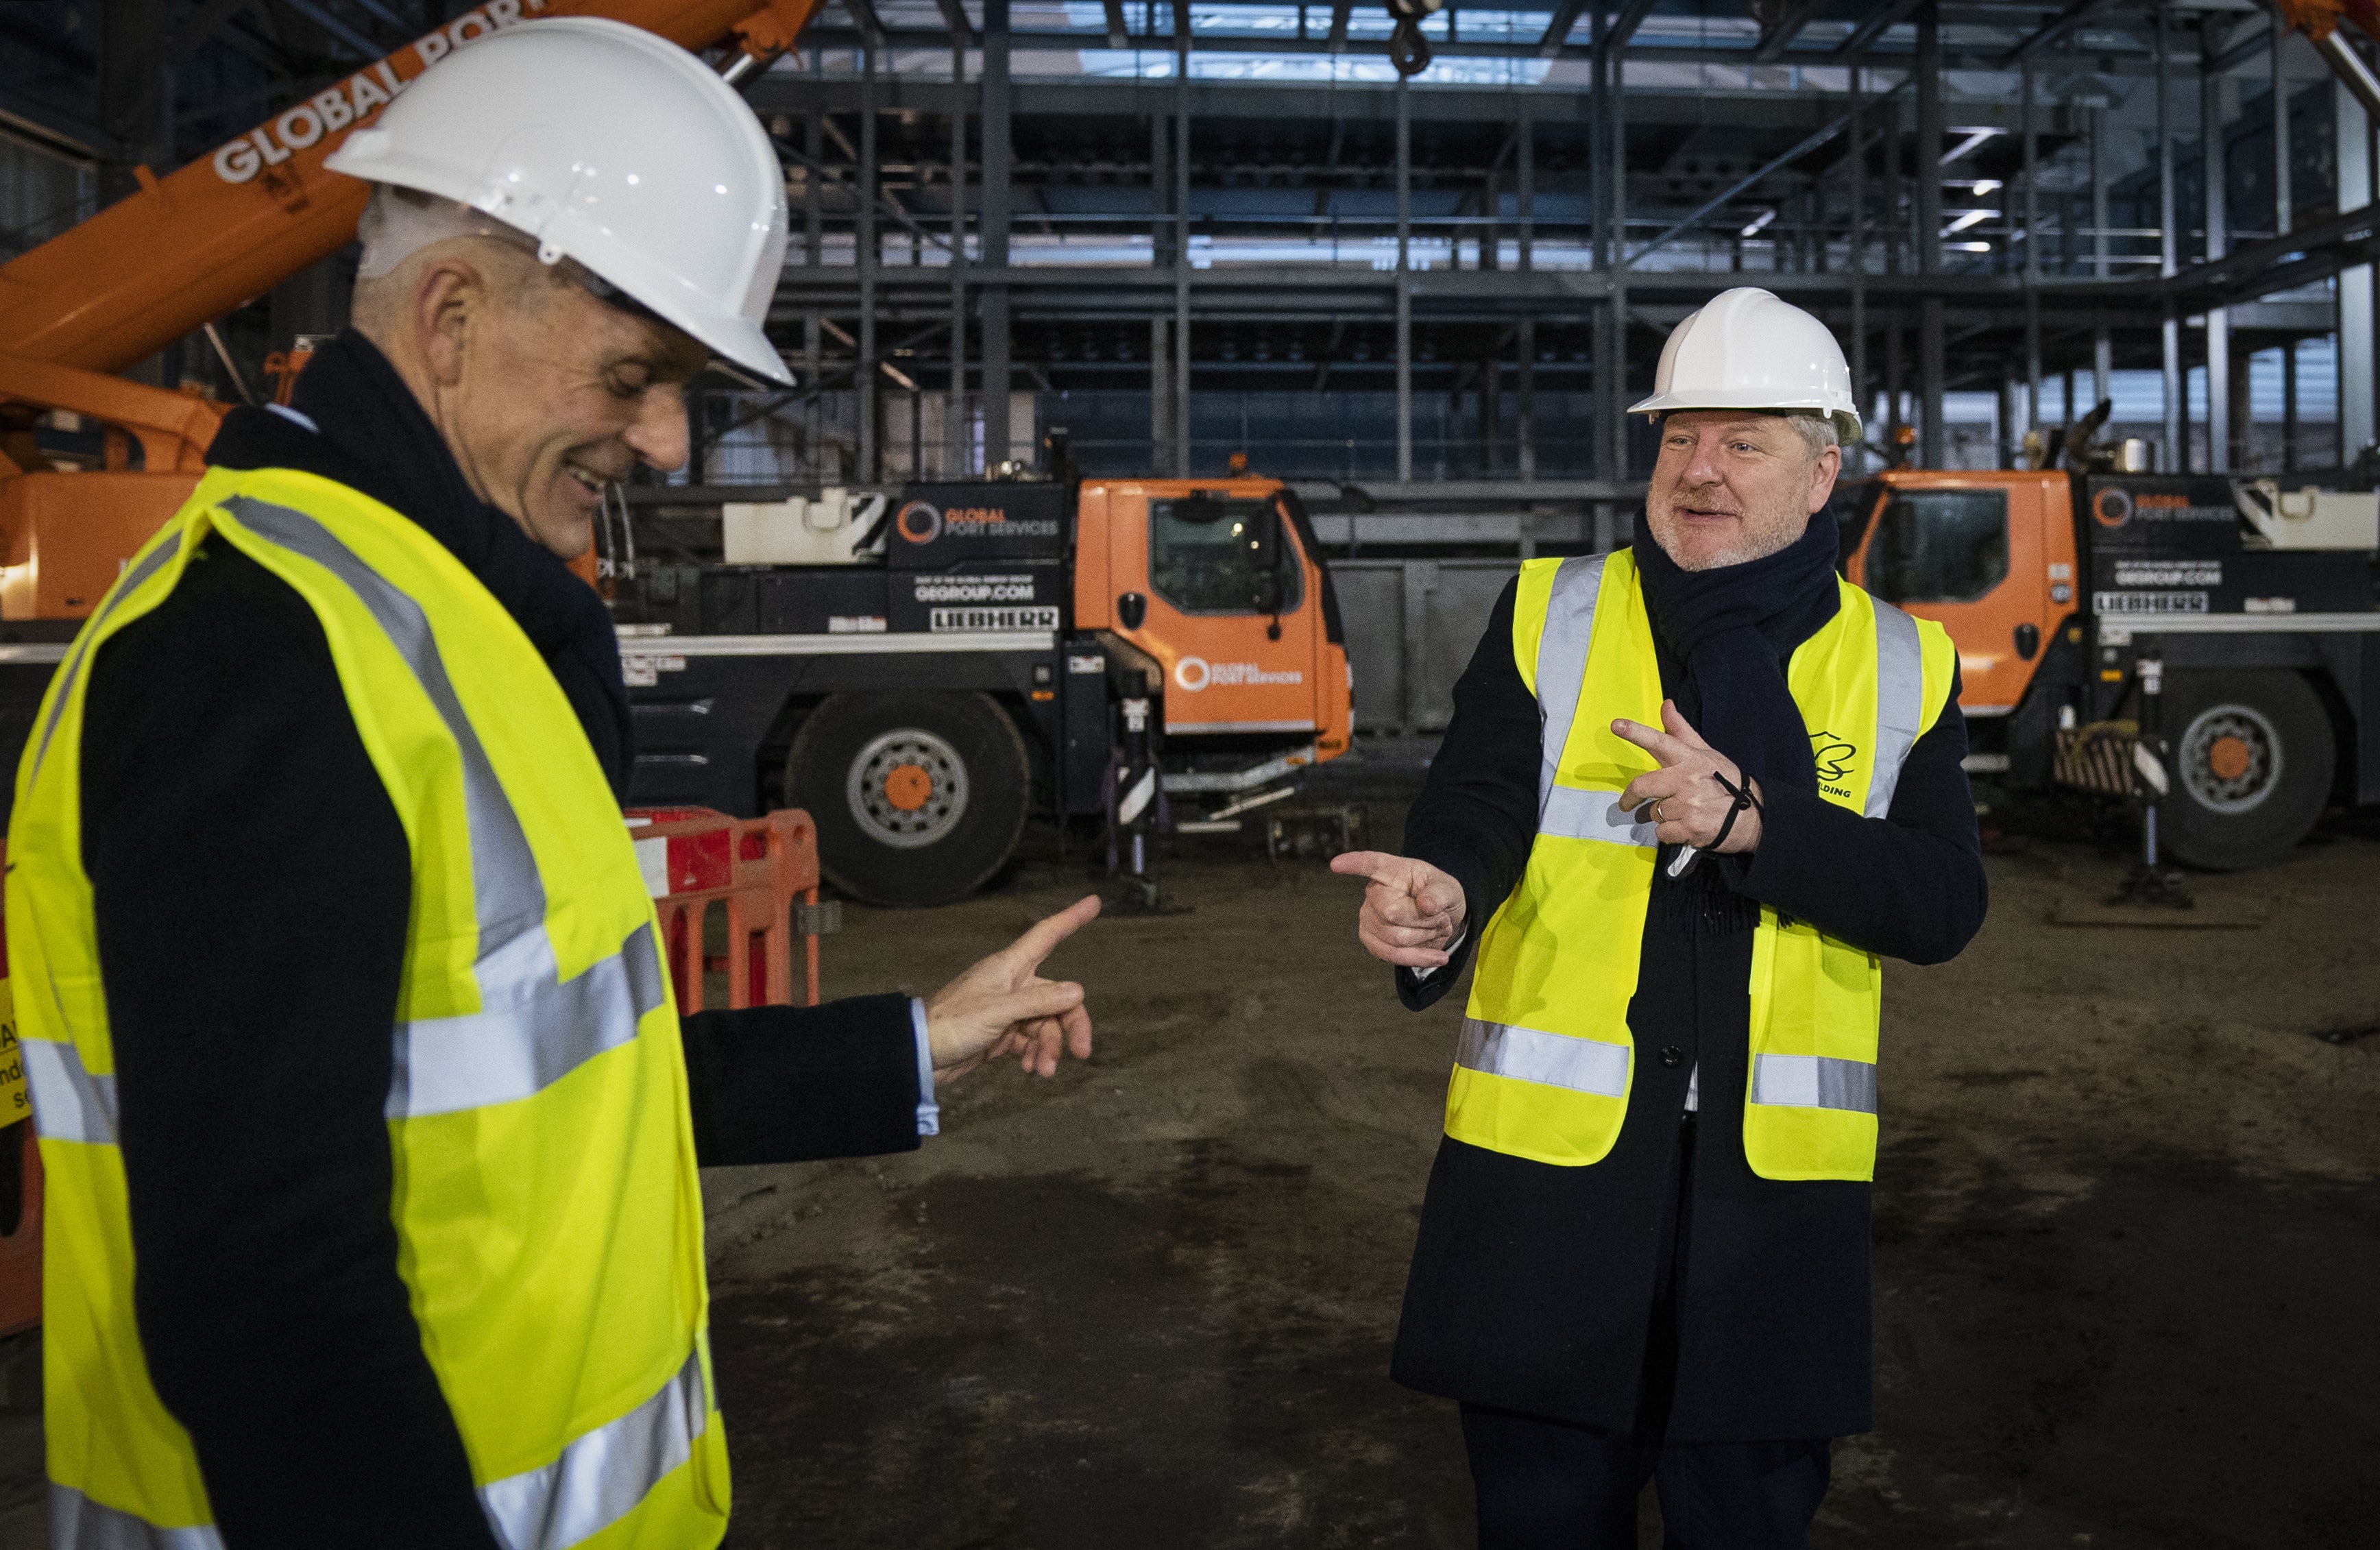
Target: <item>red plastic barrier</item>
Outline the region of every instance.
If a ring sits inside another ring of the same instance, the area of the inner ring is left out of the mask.
[[[758,819],[737,819],[708,808],[650,808],[625,812],[659,916],[681,1014],[704,1010],[704,972],[722,969],[728,974],[730,1008],[794,1004],[791,965],[796,903],[816,906],[819,883],[815,828],[808,815],[798,809],[779,810]],[[820,997],[819,948],[816,931],[804,931],[804,999],[801,1004],[816,1005]],[[725,907],[727,953],[709,955],[702,938],[706,912],[714,902]]]

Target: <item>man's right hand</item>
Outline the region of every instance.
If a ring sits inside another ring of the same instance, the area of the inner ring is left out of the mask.
[[[1368,851],[1345,853],[1330,860],[1333,872],[1366,878],[1367,886],[1359,914],[1358,937],[1367,951],[1383,962],[1402,967],[1436,968],[1450,963],[1449,949],[1460,939],[1465,918],[1464,890],[1452,876],[1421,860]]]

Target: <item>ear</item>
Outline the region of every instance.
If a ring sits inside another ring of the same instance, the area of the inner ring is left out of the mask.
[[[1813,515],[1823,509],[1830,496],[1841,466],[1842,454],[1840,447],[1828,447],[1814,462],[1807,510]]]
[[[408,319],[418,353],[435,382],[452,388],[462,378],[467,335],[491,300],[487,278],[477,266],[457,256],[434,262],[424,270],[417,285]]]

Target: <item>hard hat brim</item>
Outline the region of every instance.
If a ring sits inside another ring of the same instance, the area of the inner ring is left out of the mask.
[[[1733,410],[1766,413],[1808,412],[1826,416],[1835,420],[1839,433],[1845,444],[1859,441],[1864,433],[1862,417],[1852,407],[1820,395],[1782,395],[1757,402],[1747,401],[1752,395],[1718,390],[1691,390],[1653,394],[1631,406],[1626,412],[1658,417],[1673,412],[1706,410]]]

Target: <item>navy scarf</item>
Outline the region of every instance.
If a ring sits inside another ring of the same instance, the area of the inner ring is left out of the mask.
[[[531,539],[512,516],[477,499],[436,427],[385,357],[363,335],[350,328],[314,354],[297,383],[292,405],[315,429],[267,409],[239,408],[228,415],[207,455],[211,465],[236,469],[288,467],[331,478],[401,512],[444,546],[491,591],[543,658],[575,711],[616,795],[625,793],[634,760],[634,733],[612,618],[601,599],[560,560]]]
[[[1680,711],[1708,744],[1768,787],[1793,788],[1815,794],[1817,783],[1809,735],[1787,685],[1783,666],[1791,650],[1834,615],[1840,606],[1835,575],[1840,535],[1834,515],[1822,509],[1796,542],[1760,560],[1703,571],[1684,571],[1653,540],[1649,522],[1640,518],[1633,548],[1657,642],[1683,672],[1665,675]]]

